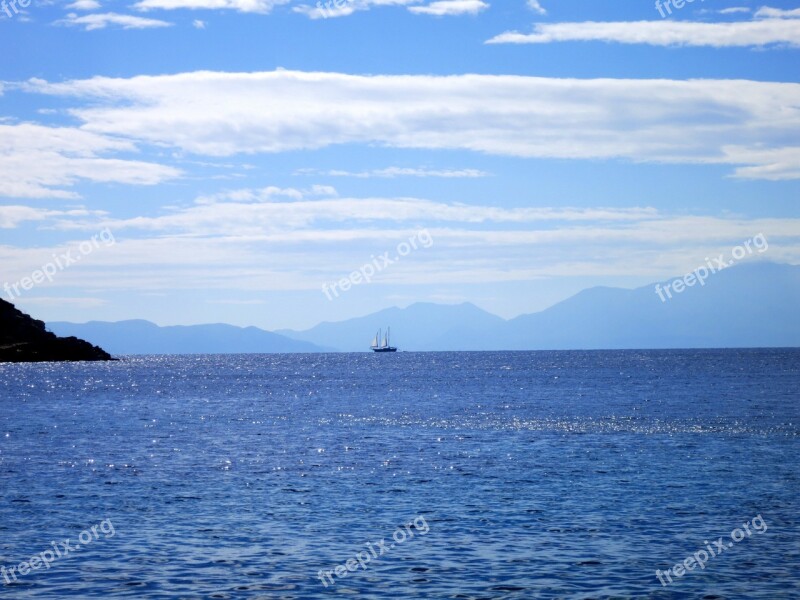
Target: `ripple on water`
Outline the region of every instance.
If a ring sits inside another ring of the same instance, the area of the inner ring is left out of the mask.
[[[798,426],[800,422],[800,351],[752,351],[399,354],[390,361],[371,355],[312,355],[133,357],[114,364],[0,365],[0,565],[13,566],[105,519],[113,520],[115,536],[102,538],[0,590],[13,598],[328,598],[334,596],[434,598],[780,598],[800,590]],[[655,569],[667,569],[760,513],[769,531],[749,537],[665,590],[654,576]],[[325,588],[316,575],[335,568],[382,539],[395,545],[388,553]],[[430,530],[396,544],[392,533],[421,514]]]

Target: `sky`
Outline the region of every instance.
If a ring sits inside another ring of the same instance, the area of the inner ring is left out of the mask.
[[[43,321],[148,319],[161,325],[208,323],[300,329],[416,302],[471,303],[505,318],[539,311],[591,286],[634,288],[681,275],[759,235],[768,240],[769,250],[746,257],[800,265],[800,1],[624,0],[148,0],[6,1],[0,7],[0,278],[2,297]]]

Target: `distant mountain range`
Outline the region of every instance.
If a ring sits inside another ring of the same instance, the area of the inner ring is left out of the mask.
[[[205,325],[162,328],[146,321],[126,321],[115,323],[90,322],[86,324],[50,323],[50,330],[60,335],[75,335],[100,345],[114,354],[186,353],[368,351],[369,342],[380,327],[392,326],[392,344],[406,351],[598,349],[693,348],[728,347],[800,347],[800,266],[755,262],[731,267],[710,276],[703,286],[696,284],[662,302],[653,284],[632,290],[602,287],[590,288],[544,311],[505,320],[468,303],[453,305],[418,303],[404,309],[389,308],[370,315],[334,323],[325,322],[305,331],[280,330],[272,333],[252,327],[242,328],[225,325]]]
[[[417,303],[403,309],[390,308],[366,316],[335,323],[324,322],[306,331],[277,330],[277,333],[299,340],[307,341],[349,352],[369,350],[370,343],[378,329],[390,326],[392,331],[391,343],[401,350],[429,351],[438,350],[446,351],[495,349],[486,347],[486,339],[496,340],[509,322],[470,303],[455,305],[446,305],[427,303]]]
[[[60,322],[48,322],[48,329],[57,335],[68,336],[75,335],[99,345],[115,355],[126,354],[200,354],[322,352],[327,349],[311,343],[290,338],[254,327],[243,328],[225,324],[162,327],[145,320],[128,320],[116,322],[93,321],[83,324]]]

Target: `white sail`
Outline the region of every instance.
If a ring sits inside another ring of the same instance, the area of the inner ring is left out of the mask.
[[[397,349],[391,346],[390,331],[388,327],[384,335],[382,328],[380,328],[372,342],[371,347],[375,352],[396,352]]]

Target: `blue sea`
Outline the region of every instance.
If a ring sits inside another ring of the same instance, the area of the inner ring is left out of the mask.
[[[0,364],[0,559],[1,598],[205,598],[228,599],[414,598],[494,599],[567,598],[800,598],[800,350],[705,350],[701,351],[646,351],[165,356],[123,358],[119,363]]]

